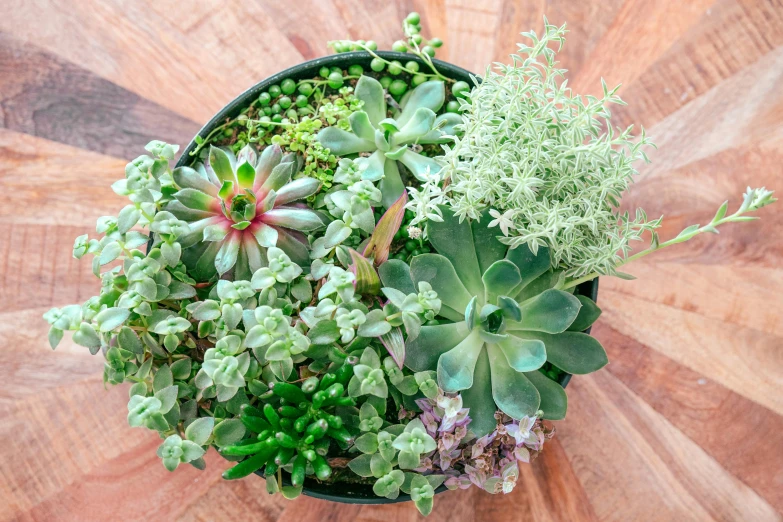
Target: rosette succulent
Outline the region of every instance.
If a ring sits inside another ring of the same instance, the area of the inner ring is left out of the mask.
[[[367,159],[367,166],[362,173],[362,179],[370,181],[381,181],[382,200],[385,207],[391,206],[405,190],[396,161],[401,162],[418,180],[425,181],[429,172],[432,176],[441,170],[441,166],[433,159],[414,152],[408,145],[443,143],[454,133],[454,126],[461,122],[460,116],[453,113],[446,113],[436,116],[436,112],[443,106],[445,99],[444,83],[438,80],[426,81],[411,91],[401,100],[401,111],[392,118],[387,118],[387,106],[384,89],[378,81],[368,76],[362,76],[356,84],[355,96],[363,102],[363,110],[355,111],[349,118],[351,132],[335,127],[327,127],[319,132],[318,140],[336,156],[364,153],[372,153]]]
[[[196,164],[193,168],[180,166],[171,173],[178,188],[165,210],[189,224],[187,232],[177,239],[184,249],[182,257],[191,274],[204,281],[223,275],[233,269],[234,280],[249,279],[253,273],[267,264],[266,250],[276,246],[302,267],[309,267],[306,233],[320,229],[325,225],[318,213],[296,202],[316,193],[321,185],[318,180],[307,177],[291,180],[298,170],[299,158],[294,154],[283,155],[279,145],[268,146],[259,154],[248,144],[238,154],[213,146],[204,162]]]
[[[562,419],[565,414],[567,402],[563,388],[538,371],[547,361],[566,372],[580,374],[596,371],[607,363],[606,353],[597,340],[581,332],[597,318],[600,312],[591,300],[555,288],[560,274],[551,270],[547,248],[539,247],[536,256],[525,246],[509,249],[486,230],[489,214],[472,222],[459,220],[449,208],[442,207],[443,222],[428,222],[429,239],[438,254],[415,255],[409,266],[400,260],[390,260],[378,269],[384,285],[408,294],[414,291],[414,283],[428,282],[441,300],[439,316],[445,324],[423,326],[416,339],[407,341],[405,364],[414,371],[437,370],[438,384],[447,393],[460,392],[472,419],[471,430],[478,436],[491,432],[497,424],[494,415],[497,409],[515,419],[533,416],[541,409],[546,419]]]

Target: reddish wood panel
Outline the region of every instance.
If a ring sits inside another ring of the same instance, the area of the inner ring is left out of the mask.
[[[92,231],[96,217],[117,212],[123,201],[108,188],[150,138],[185,142],[218,109],[250,85],[283,68],[326,53],[327,39],[374,38],[385,49],[399,37],[399,22],[410,9],[422,13],[424,32],[446,41],[438,56],[480,73],[491,60],[504,60],[527,29],[541,30],[544,16],[571,29],[560,58],[575,91],[598,94],[601,76],[610,84],[624,83],[621,93],[630,105],[614,109],[617,125],[642,124],[659,145],[624,203],[629,209],[642,204],[651,215],[667,214],[661,236],[672,237],[689,224],[707,222],[726,198],[735,206],[747,184],[781,189],[783,154],[783,2],[779,0],[622,0],[573,2],[564,0],[303,0],[289,3],[225,1],[7,0],[0,27],[0,337],[0,520],[231,520],[298,521],[343,520],[402,521],[422,519],[411,505],[359,506],[302,498],[294,502],[268,496],[260,478],[228,483],[219,477],[226,464],[211,451],[204,473],[187,467],[168,474],[153,452],[160,442],[154,434],[126,426],[126,387],[104,391],[101,381],[102,360],[66,339],[55,353],[48,347],[42,314],[50,307],[82,301],[99,290],[88,263],[70,258],[73,237]],[[783,212],[773,206],[761,212],[758,224],[728,226],[719,237],[702,237],[628,267],[638,281],[602,280],[599,303],[605,310],[593,333],[607,348],[611,363],[602,373],[572,379],[569,413],[539,460],[523,468],[516,491],[497,497],[475,489],[438,495],[430,520],[644,521],[659,520],[783,520],[783,326],[780,309],[783,286]]]

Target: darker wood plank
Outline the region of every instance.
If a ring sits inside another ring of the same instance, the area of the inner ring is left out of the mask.
[[[143,148],[150,140],[159,139],[185,146],[199,128],[198,124],[93,74],[89,71],[63,60],[28,43],[24,43],[4,33],[0,33],[0,125],[6,128],[108,155],[131,159],[143,153]],[[149,67],[161,67],[160,63]]]
[[[783,418],[764,407],[739,395],[706,377],[681,365],[638,341],[619,332],[600,321],[594,326],[593,335],[601,341],[609,356],[608,371],[695,442],[727,470],[753,489],[776,509],[783,512],[783,469],[780,465],[780,450],[783,446]]]

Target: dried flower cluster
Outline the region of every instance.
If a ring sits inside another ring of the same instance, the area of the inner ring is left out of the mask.
[[[443,474],[447,477],[443,485],[450,489],[465,489],[473,485],[492,493],[509,493],[514,489],[519,473],[519,465],[530,463],[543,449],[544,442],[554,436],[555,430],[536,417],[524,417],[518,421],[498,411],[496,415],[497,426],[494,431],[477,439],[472,436],[468,429],[470,421],[468,409],[462,407],[462,400],[460,395],[441,393],[434,399],[427,398],[416,400],[422,411],[418,418],[422,421],[428,433],[437,442],[437,449],[432,455],[422,459],[422,466],[415,471]]]

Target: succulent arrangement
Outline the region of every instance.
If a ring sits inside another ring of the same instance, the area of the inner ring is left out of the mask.
[[[562,86],[553,47],[562,45],[565,28],[546,25],[542,37],[531,32],[510,65],[497,64],[472,85],[443,74],[433,58],[441,40],[422,38],[420,17],[414,12],[402,23],[405,37],[392,47],[411,56],[405,63],[379,51],[374,41],[330,41],[335,52],[363,51],[347,69],[323,66],[314,78],[287,79],[264,90],[236,115],[213,127],[171,168],[179,147],[154,140],[112,188],[130,201],[117,215],[99,218],[94,239],[85,234],[75,240],[73,257],[93,256],[92,270],[101,281],[100,293],[81,304],[52,309],[44,315],[53,349],[70,330],[74,342],[105,356],[104,382],[129,385],[128,424],[157,431],[162,441],[157,453],[168,471],[186,463],[202,470],[210,446],[229,463],[224,478],[265,477],[268,492],[294,498],[316,483],[367,489],[387,500],[407,495],[423,515],[431,512],[436,491],[476,486],[494,494],[513,491],[522,466],[537,456],[555,432],[551,423],[567,416],[566,375],[596,372],[609,361],[599,342],[585,332],[601,315],[595,301],[578,291],[600,275],[631,278],[617,269],[634,260],[727,224],[756,219],[747,215],[775,201],[770,190],[749,188],[739,209],[731,215],[725,202],[708,225],[692,225],[667,242],[658,238],[659,219],[649,221],[642,209],[633,218],[617,209],[649,140],[613,130],[606,104],[622,102],[608,87],[601,98],[581,98]],[[651,245],[634,253],[630,243],[648,233]]]

